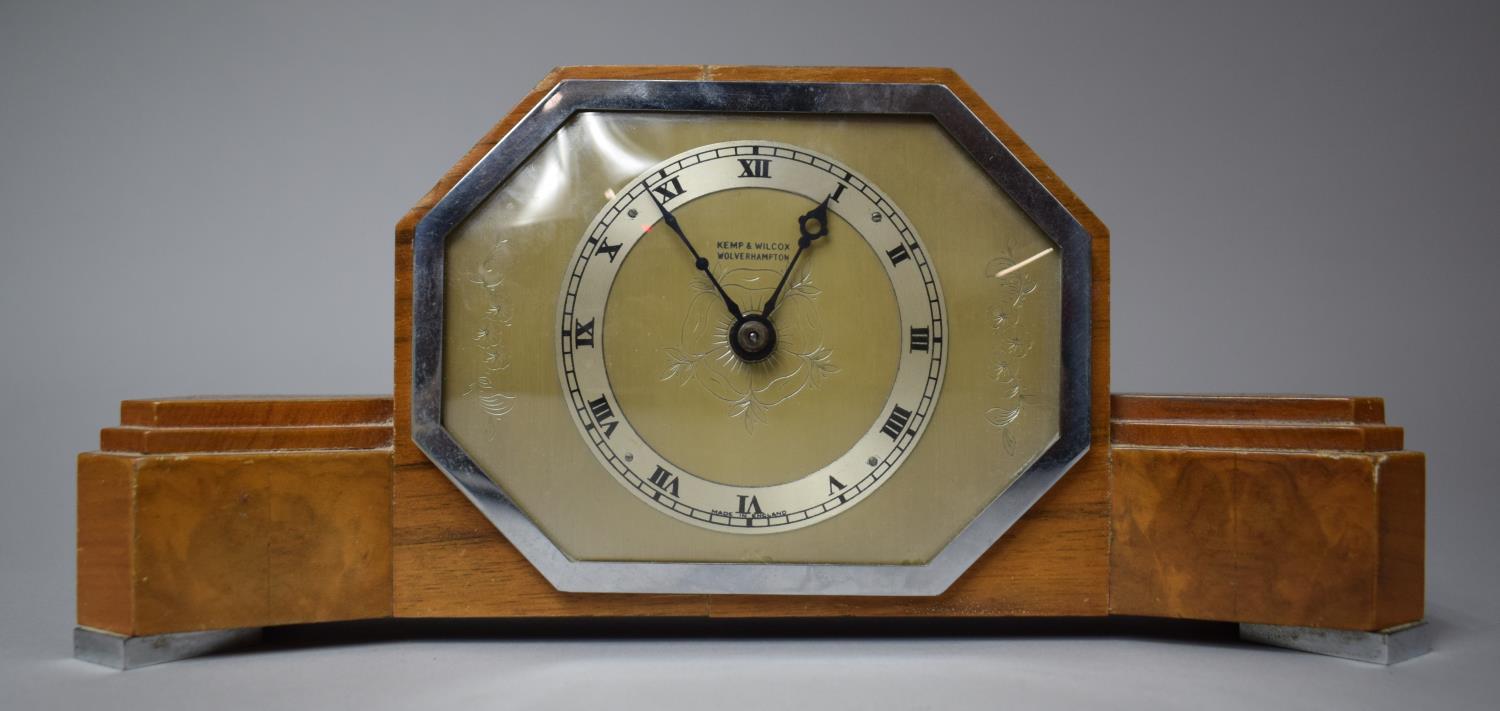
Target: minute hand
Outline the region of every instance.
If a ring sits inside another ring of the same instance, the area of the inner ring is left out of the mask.
[[[792,272],[801,254],[816,240],[828,234],[827,220],[828,204],[833,195],[829,194],[816,208],[799,217],[799,231],[798,248],[764,308],[762,315],[768,318],[776,306],[780,294],[788,278]]]
[[[710,282],[722,298],[730,313],[738,319],[743,317],[742,311],[720,284],[710,269],[707,259],[701,257],[684,233],[675,217],[656,196],[647,184],[642,183],[646,192],[661,213],[665,222],[676,234],[695,260],[695,267],[706,275]]]

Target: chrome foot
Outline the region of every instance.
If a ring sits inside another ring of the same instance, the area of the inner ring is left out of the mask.
[[[80,660],[123,670],[190,658],[248,645],[260,640],[262,628],[248,628],[177,633],[131,637],[77,626],[74,632],[74,657]]]
[[[1367,632],[1319,628],[1240,623],[1239,636],[1243,640],[1306,652],[1386,665],[1394,664],[1426,654],[1432,648],[1429,628],[1424,620],[1375,632]]]

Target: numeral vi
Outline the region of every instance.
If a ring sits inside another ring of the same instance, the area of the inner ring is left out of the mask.
[[[763,510],[759,504],[756,496],[738,495],[738,513],[748,515],[763,514]]]

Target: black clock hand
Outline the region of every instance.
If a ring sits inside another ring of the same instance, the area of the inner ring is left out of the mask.
[[[744,318],[740,308],[727,293],[710,270],[708,261],[700,255],[688,240],[675,217],[656,196],[647,184],[643,182],[642,185],[648,195],[661,213],[665,222],[676,234],[694,258],[696,268],[704,273],[722,298],[730,313],[738,319]]]
[[[832,197],[831,193],[821,204],[798,219],[800,235],[798,241],[798,248],[763,310],[762,315],[768,318],[777,304],[777,300],[788,278],[792,272],[801,254],[816,240],[828,234],[827,220],[828,204]]]

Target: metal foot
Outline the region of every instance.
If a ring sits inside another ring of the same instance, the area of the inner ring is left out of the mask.
[[[200,656],[252,644],[260,640],[262,628],[248,628],[177,633],[132,637],[77,626],[74,632],[74,655],[77,659],[122,670],[130,669]]]
[[[1375,632],[1367,632],[1306,627],[1240,623],[1239,636],[1243,640],[1301,651],[1387,665],[1394,664],[1429,653],[1432,649],[1430,632],[1424,620]]]

